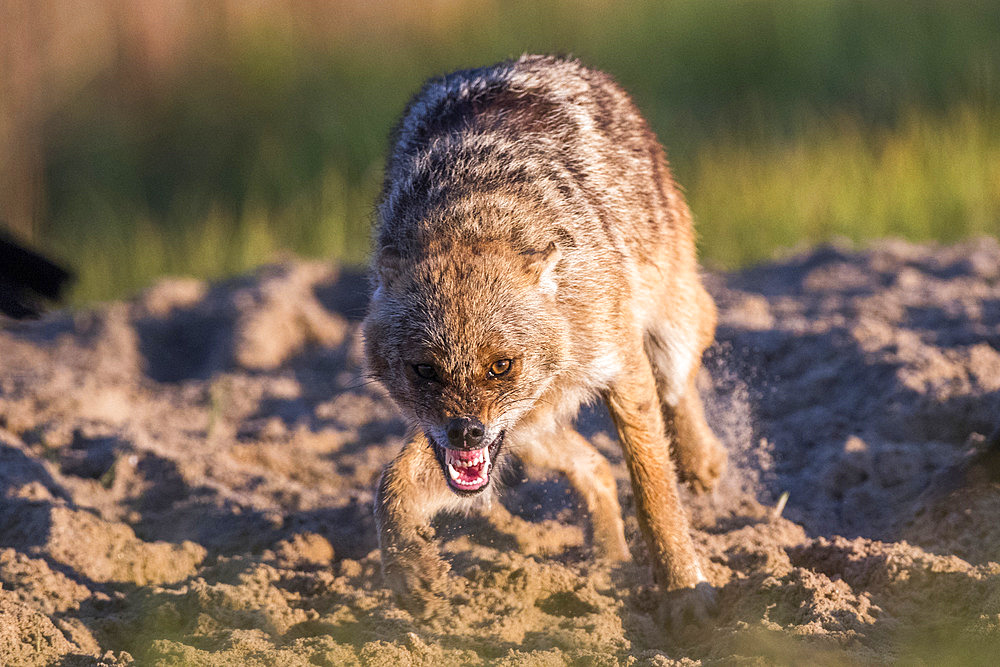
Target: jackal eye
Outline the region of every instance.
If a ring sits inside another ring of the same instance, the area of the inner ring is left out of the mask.
[[[421,379],[432,380],[437,379],[437,373],[435,367],[429,364],[416,364],[412,366],[414,371]]]
[[[512,359],[503,359],[494,362],[490,367],[487,374],[491,378],[500,377],[508,373],[512,365]]]

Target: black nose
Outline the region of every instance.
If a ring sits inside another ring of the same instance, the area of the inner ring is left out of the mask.
[[[447,437],[451,446],[457,448],[467,448],[471,449],[480,447],[484,436],[484,428],[482,423],[476,418],[461,417],[450,420],[447,430]]]

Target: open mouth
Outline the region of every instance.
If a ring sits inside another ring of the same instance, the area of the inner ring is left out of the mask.
[[[464,495],[477,493],[486,488],[490,481],[490,475],[503,439],[503,432],[488,445],[478,449],[461,450],[441,446],[435,443],[436,453],[445,473],[446,480],[453,490]]]

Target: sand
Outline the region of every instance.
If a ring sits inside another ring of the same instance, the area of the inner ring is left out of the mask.
[[[378,473],[402,445],[406,426],[384,394],[361,375],[358,322],[365,308],[366,284],[362,276],[318,262],[289,261],[222,284],[165,280],[133,300],[79,312],[56,312],[37,322],[0,324],[0,664],[7,665],[649,665],[694,664],[987,663],[1000,653],[1000,443],[989,442],[1000,421],[1000,244],[987,238],[947,248],[884,242],[864,251],[825,246],[740,273],[706,275],[720,308],[720,331],[700,379],[711,423],[731,453],[729,470],[712,495],[684,493],[696,545],[719,596],[719,614],[709,626],[669,634],[656,616],[657,601],[621,455],[603,407],[582,413],[579,428],[614,464],[634,562],[611,568],[591,559],[586,516],[563,478],[515,467],[502,506],[483,516],[441,518],[435,526],[451,571],[447,604],[430,618],[414,618],[381,585],[371,505]]]

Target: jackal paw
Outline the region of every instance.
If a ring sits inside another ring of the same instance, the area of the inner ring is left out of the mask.
[[[624,534],[623,525],[594,525],[592,538],[594,553],[598,560],[608,564],[614,564],[630,560],[631,556]]]
[[[708,625],[717,611],[717,596],[716,589],[707,582],[703,581],[692,587],[673,590],[666,593],[662,599],[659,616],[672,633],[679,633],[691,628],[703,628]]]
[[[420,553],[393,557],[383,556],[383,572],[386,586],[392,590],[398,603],[403,607],[418,615],[429,615],[441,606],[448,576],[449,566],[435,553]]]
[[[698,457],[680,457],[678,471],[680,477],[695,493],[703,493],[711,491],[715,486],[726,466],[727,460],[727,452],[718,440],[712,438],[709,442],[704,444],[698,453]]]

